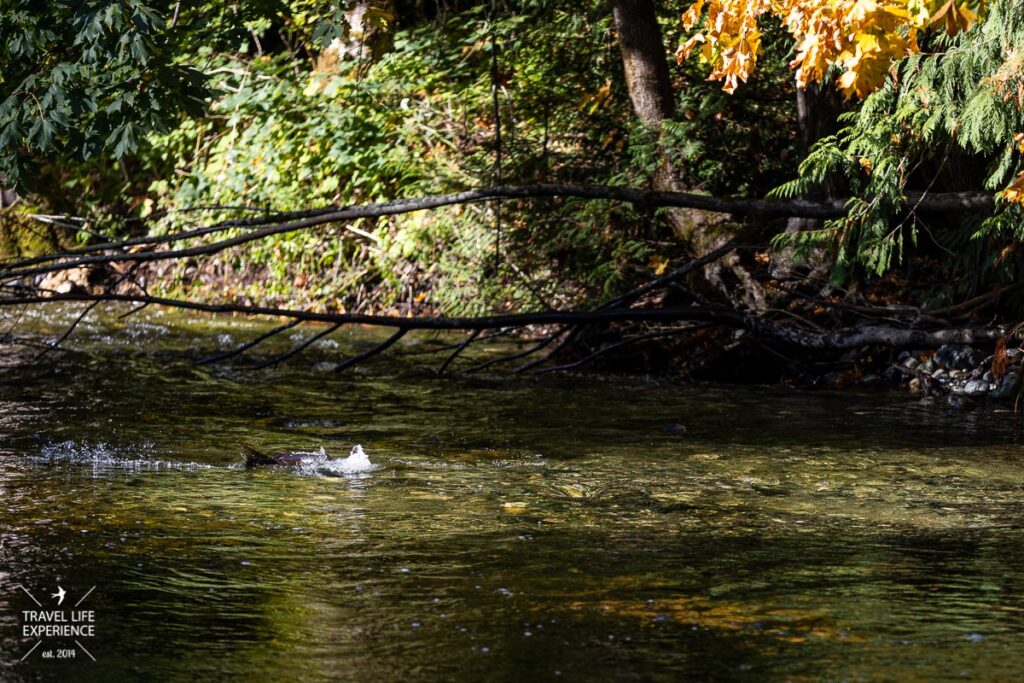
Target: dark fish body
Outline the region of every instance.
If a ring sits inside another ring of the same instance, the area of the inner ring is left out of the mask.
[[[286,451],[278,451],[267,454],[261,452],[247,445],[242,445],[242,453],[245,458],[245,467],[250,468],[279,465],[286,466],[296,466],[309,461],[311,454],[307,453],[297,453]],[[326,456],[326,460],[331,460],[331,456]]]

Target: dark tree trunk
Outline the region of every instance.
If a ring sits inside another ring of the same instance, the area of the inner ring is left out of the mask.
[[[838,118],[846,109],[842,96],[834,86],[828,83],[822,85],[813,83],[804,88],[797,90],[797,111],[801,157],[806,157],[814,143],[826,136],[836,133],[839,127]]]
[[[675,112],[674,97],[665,52],[653,2],[649,0],[615,0],[613,7],[613,17],[623,59],[627,87],[635,112],[640,120],[651,127],[658,128],[664,120],[672,118]]]
[[[660,134],[663,122],[672,118],[675,112],[675,95],[672,88],[666,54],[653,0],[613,0],[613,18],[619,41],[628,92],[637,118],[656,135]],[[702,212],[678,210],[668,213],[669,220],[676,235],[689,244],[695,253],[702,253],[700,236],[701,228],[714,220]],[[662,159],[653,179],[655,190],[683,192],[687,189],[680,179],[681,171],[670,159],[667,150],[662,150]]]
[[[675,112],[675,94],[672,88],[666,50],[658,23],[654,0],[612,0],[613,17],[623,61],[626,83],[635,114],[656,135],[660,135],[662,124],[673,117]],[[676,209],[668,212],[667,217],[675,235],[686,244],[691,254],[696,255],[707,253],[732,239],[731,232],[719,217],[699,210]],[[737,297],[758,310],[765,308],[763,290],[740,263],[737,254],[730,254],[721,263],[739,282],[739,292],[723,280],[723,268],[716,264],[710,265],[705,273],[707,282],[732,299]],[[655,190],[681,192],[687,189],[681,178],[683,172],[666,149],[662,149],[660,162],[653,179]]]

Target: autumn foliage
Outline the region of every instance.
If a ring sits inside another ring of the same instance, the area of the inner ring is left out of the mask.
[[[697,0],[682,17],[683,28],[690,31],[706,16],[703,27],[678,48],[677,59],[683,60],[696,51],[712,70],[710,78],[724,81],[724,90],[731,92],[754,71],[760,50],[761,34],[758,22],[771,15],[781,20],[797,42],[796,56],[791,63],[799,86],[821,81],[833,66],[839,69],[837,85],[847,97],[864,97],[878,88],[884,81],[893,62],[920,51],[918,37],[925,30],[942,30],[952,35],[970,26],[987,4],[985,0],[970,3],[953,0]]]

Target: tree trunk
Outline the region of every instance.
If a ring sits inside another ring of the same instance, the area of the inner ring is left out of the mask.
[[[6,188],[0,186],[0,208],[7,208],[14,205],[18,202],[19,198],[16,187]]]
[[[674,99],[667,62],[653,3],[651,0],[615,0],[613,7],[613,17],[623,59],[628,90],[636,115],[647,125],[658,129],[664,120],[672,118],[675,110]]]
[[[663,122],[673,119],[675,111],[675,95],[672,88],[666,52],[657,19],[653,0],[613,0],[613,17],[622,56],[627,87],[634,111],[640,121],[656,135],[660,135]],[[676,236],[695,247],[695,239],[703,226],[717,221],[703,212],[692,210],[675,210],[669,213],[669,219]],[[681,192],[687,189],[680,179],[680,170],[668,159],[667,150],[663,150],[660,163],[653,179],[656,190]]]
[[[672,88],[666,50],[662,37],[653,0],[613,0],[612,7],[614,24],[618,37],[627,87],[635,113],[642,124],[659,136],[664,122],[672,119],[675,113],[675,95]],[[675,235],[684,242],[693,256],[709,253],[732,239],[728,224],[712,214],[694,209],[673,209],[666,214]],[[723,279],[723,266],[739,280],[742,300],[757,310],[766,308],[762,288],[740,263],[739,256],[733,252],[719,264],[709,265],[704,274],[709,283],[732,299],[737,293]],[[681,192],[688,190],[681,178],[681,170],[672,160],[667,149],[662,148],[660,160],[653,179],[655,190]]]

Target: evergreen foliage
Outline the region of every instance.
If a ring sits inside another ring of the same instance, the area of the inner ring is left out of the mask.
[[[1024,130],[1024,83],[1019,69],[1024,55],[1024,5],[1002,0],[992,4],[987,18],[953,37],[934,33],[921,53],[903,60],[882,88],[867,98],[859,109],[843,116],[844,129],[818,143],[801,167],[799,178],[775,189],[774,196],[795,196],[838,182],[854,195],[847,217],[816,231],[779,235],[777,243],[810,249],[829,245],[836,253],[835,280],[847,281],[861,269],[870,274],[881,275],[903,261],[907,248],[925,239],[931,249],[938,249],[950,272],[961,276],[980,271],[982,278],[963,277],[964,287],[972,289],[985,279],[1011,279],[1020,265],[1003,251],[1009,241],[1024,239],[1021,207],[1005,194],[995,215],[988,218],[904,215],[900,207],[906,191],[952,191],[985,190],[997,193],[1010,187],[1023,159],[1015,136]]]

